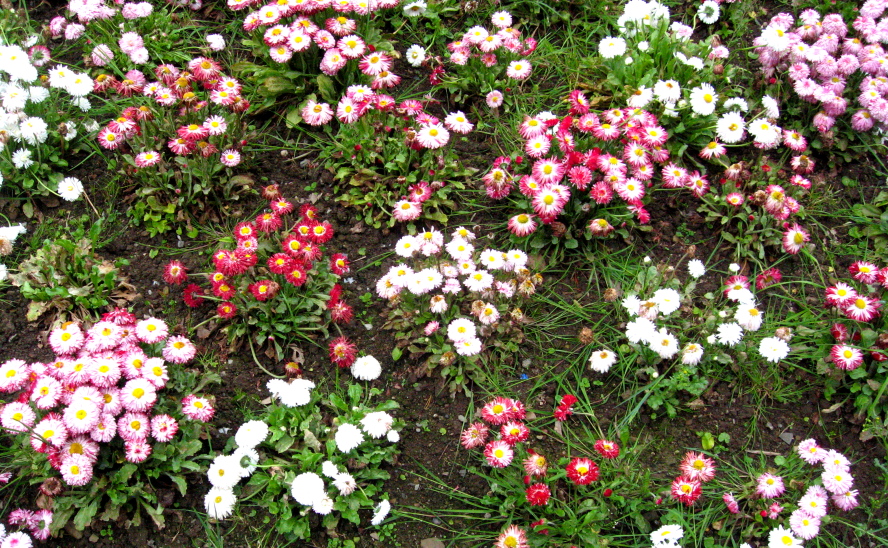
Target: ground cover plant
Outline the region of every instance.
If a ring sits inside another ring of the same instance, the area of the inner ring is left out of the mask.
[[[579,546],[740,548],[878,546],[888,544],[888,328],[883,315],[888,276],[884,133],[888,2],[629,1],[519,0],[282,0],[0,2],[0,547],[119,546],[503,547]]]

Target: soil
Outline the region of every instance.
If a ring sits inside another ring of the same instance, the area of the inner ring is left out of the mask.
[[[785,454],[792,443],[814,436],[824,445],[854,456],[855,483],[864,502],[882,496],[885,485],[874,460],[885,461],[885,446],[877,441],[860,442],[861,424],[846,407],[827,412],[833,403],[814,390],[787,404],[773,401],[763,408],[739,386],[717,381],[690,407],[685,406],[674,420],[641,412],[632,427],[633,439],[655,439],[660,451],[646,458],[654,482],[666,491],[686,449],[700,447],[698,432],[727,433],[730,441],[721,443],[723,454]],[[349,528],[338,533],[345,538],[360,537],[360,546],[420,546],[423,539],[448,537],[448,532],[472,525],[438,519],[436,514],[455,505],[426,478],[429,471],[439,475],[451,489],[483,496],[488,484],[464,470],[469,457],[457,438],[471,400],[461,392],[451,397],[436,378],[416,378],[410,363],[394,364],[389,356],[395,343],[391,333],[356,321],[342,330],[366,353],[380,358],[385,374],[372,384],[402,405],[396,415],[408,425],[402,432],[401,453],[386,487],[394,507],[429,515],[424,521],[396,519],[392,539],[379,540],[375,531]],[[355,222],[356,212],[333,200],[333,177],[309,161],[300,162],[276,153],[267,153],[246,166],[256,181],[279,183],[284,196],[297,202],[311,200],[334,226],[336,247],[353,259],[351,281],[344,284],[346,300],[358,307],[360,295],[373,291],[382,267],[372,264],[375,253],[391,247],[403,233],[401,227],[378,231]],[[98,252],[109,261],[124,257],[132,263],[125,271],[139,295],[126,305],[139,317],[158,314],[181,330],[213,318],[214,308],[208,303],[192,310],[181,305],[181,288],[170,288],[161,280],[165,265],[172,257],[191,265],[203,265],[217,242],[208,234],[179,240],[173,235],[150,237],[144,230],[127,228],[124,214],[107,231],[117,236]],[[102,523],[81,533],[72,531],[43,545],[60,548],[150,546],[166,548],[209,545],[203,524],[188,509],[201,507],[207,483],[201,474],[190,475],[187,496],[181,498],[172,488],[162,491],[167,505],[167,526],[159,531],[150,525],[128,528]],[[710,237],[692,201],[664,200],[651,204],[651,232],[633,231],[631,244],[639,257],[646,253],[659,263],[675,264],[695,247],[696,257],[714,257],[710,264],[723,266],[731,261],[730,249],[716,248],[719,239]],[[256,408],[265,396],[266,375],[256,368],[245,349],[231,352],[217,326],[210,323],[197,340],[200,351],[218,354],[223,382],[207,388],[218,404],[213,429],[236,429],[243,420],[243,402]],[[7,287],[0,295],[0,363],[14,357],[32,362],[49,360],[52,355],[46,343],[47,322],[28,323],[25,318],[27,303],[16,288]],[[535,359],[512,386],[515,397],[533,396],[528,407],[548,413],[561,395],[553,384],[533,392],[534,380],[548,359],[543,349],[530,347],[522,351]],[[589,388],[594,401],[603,402],[594,411],[602,429],[629,413],[630,402],[617,402],[606,384]],[[228,547],[252,546],[255,526],[245,521],[226,521],[218,526]],[[302,345],[308,378],[324,378],[328,360],[323,340],[317,345]],[[81,204],[38,207],[42,222],[60,226],[68,219],[90,212]],[[99,186],[108,179],[104,166],[88,162],[75,176]],[[573,292],[585,299],[585,283],[569,278],[562,281],[559,291],[568,302]],[[260,196],[250,196],[230,218],[247,218],[263,206]],[[490,144],[474,142],[467,145],[479,166],[485,165]],[[90,192],[99,212],[121,209],[102,192]],[[815,387],[822,383],[806,374],[786,371],[794,384]],[[327,547],[327,532],[319,531],[309,540],[291,546]],[[7,507],[34,507],[33,493],[27,492],[15,501],[5,501]],[[0,207],[12,222],[23,221],[9,201]],[[563,333],[564,348],[580,349],[575,333]],[[834,224],[835,246],[849,240],[839,224]],[[376,327],[378,307],[370,304],[365,317]],[[791,259],[783,263],[784,273],[801,268],[801,261]],[[866,185],[870,172],[848,174]],[[527,311],[531,317],[544,317],[548,310]],[[286,541],[272,538],[266,546],[284,546]],[[848,516],[866,521],[862,509]],[[829,190],[838,194],[844,190],[834,183]],[[621,247],[627,243],[616,240],[606,245]],[[236,404],[230,394],[246,395]],[[846,537],[844,543],[855,546],[855,538]],[[474,387],[480,399],[485,387]],[[362,257],[358,249],[373,250]],[[555,456],[564,448],[552,447]],[[180,304],[171,309],[171,298]],[[280,361],[276,372],[284,372]]]

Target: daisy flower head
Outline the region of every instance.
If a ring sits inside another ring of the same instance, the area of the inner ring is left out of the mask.
[[[735,322],[721,323],[717,328],[716,339],[719,343],[732,347],[741,341],[743,337],[743,328]]]
[[[506,71],[507,76],[516,80],[525,80],[530,76],[532,69],[531,63],[525,59],[513,61],[508,65]]]
[[[450,137],[449,132],[441,123],[422,125],[416,136],[416,141],[423,147],[429,149],[435,149],[440,148],[448,142]]]
[[[705,456],[701,453],[692,452],[688,452],[682,461],[679,466],[683,475],[689,478],[698,480],[705,483],[715,477],[715,463],[713,459]]]
[[[844,511],[851,511],[859,505],[857,498],[858,494],[859,494],[857,490],[851,490],[840,494],[834,494],[831,499],[837,507]]]
[[[650,533],[650,538],[652,543],[655,547],[666,546],[677,546],[680,539],[683,538],[684,532],[682,526],[675,524],[667,524]]]
[[[853,370],[859,367],[863,362],[863,352],[859,349],[843,344],[837,344],[832,347],[830,353],[830,357],[835,365],[840,369],[847,371]]]
[[[671,494],[672,498],[688,506],[692,506],[696,500],[700,497],[702,490],[700,481],[682,476],[678,476],[671,484]]]
[[[403,14],[408,17],[412,18],[416,18],[422,15],[426,12],[427,8],[427,3],[423,0],[416,0],[403,6]]]
[[[501,439],[511,446],[513,446],[528,439],[530,432],[526,425],[519,421],[509,421],[502,425],[500,431],[501,435]]]
[[[269,427],[264,421],[258,420],[251,420],[241,425],[235,435],[235,441],[239,448],[254,448],[265,440],[269,433]]]
[[[502,105],[503,99],[503,94],[498,90],[493,90],[487,94],[485,99],[486,103],[489,107],[493,109],[497,108]]]
[[[236,496],[231,488],[212,487],[204,498],[204,504],[206,512],[211,518],[219,520],[229,517],[232,513],[237,500]]]
[[[355,425],[349,423],[345,423],[338,426],[334,439],[337,447],[342,453],[347,453],[356,448],[364,441],[364,433]]]
[[[781,525],[779,525],[768,534],[768,547],[791,548],[802,547],[802,540],[794,536],[791,529],[786,529]]]
[[[714,113],[718,98],[714,88],[710,84],[704,83],[691,90],[690,99],[690,103],[692,111],[697,114],[703,116],[707,116]]]
[[[598,47],[599,54],[605,59],[612,59],[623,55],[626,53],[627,47],[626,41],[622,38],[618,37],[607,37],[602,39]]]
[[[494,548],[529,548],[527,537],[527,533],[522,529],[515,525],[510,525],[500,533]]]
[[[295,477],[291,486],[291,493],[295,501],[300,504],[306,506],[313,506],[316,501],[326,496],[326,490],[323,478],[317,474],[310,472],[304,472]]]
[[[407,48],[405,55],[407,62],[414,67],[420,67],[426,58],[426,49],[419,45],[415,44]]]
[[[169,338],[162,352],[163,358],[168,361],[179,364],[187,363],[195,357],[197,350],[193,343],[187,337],[181,336],[174,336]]]
[[[697,14],[697,18],[703,23],[709,25],[718,21],[720,14],[720,8],[718,3],[714,0],[706,0],[698,7]]]
[[[534,215],[522,213],[511,217],[508,222],[508,227],[509,231],[517,236],[521,237],[529,235],[536,231],[537,225]]]
[[[470,123],[462,111],[455,111],[455,112],[448,114],[445,118],[444,122],[445,126],[456,133],[465,134],[471,132],[474,126],[471,122]]]
[[[601,373],[607,373],[609,370],[617,360],[617,355],[613,352],[607,349],[602,349],[594,352],[591,356],[589,361],[589,365],[592,370]]]
[[[773,474],[768,473],[764,473],[757,478],[756,492],[763,498],[768,499],[776,498],[782,495],[785,490],[784,483],[782,478]]]
[[[736,143],[743,139],[745,132],[745,122],[742,116],[736,112],[728,112],[720,117],[716,124],[716,132],[720,141],[730,144]]]
[[[0,425],[7,430],[14,432],[25,432],[34,425],[37,416],[28,404],[20,402],[12,402],[5,405],[0,412]]]
[[[79,325],[73,322],[66,322],[59,327],[51,331],[48,342],[53,350],[57,355],[64,356],[71,355],[78,351],[85,341],[85,336]]]
[[[782,242],[784,250],[790,254],[797,254],[808,241],[810,241],[810,235],[798,224],[796,223],[792,225],[784,232]]]
[[[395,246],[395,251],[397,255],[406,258],[411,257],[420,250],[421,244],[414,236],[406,235],[399,239]]]
[[[591,459],[585,458],[573,458],[566,467],[566,473],[568,478],[576,485],[586,485],[598,479],[599,475],[599,467]]]
[[[209,422],[213,417],[215,410],[207,399],[191,394],[182,399],[182,413],[191,419],[203,422]]]
[[[11,359],[0,365],[0,392],[6,393],[10,393],[20,389],[29,381],[29,377],[31,373],[31,369],[24,360],[16,359]]]
[[[502,440],[496,440],[487,443],[484,450],[484,454],[489,465],[495,468],[504,468],[510,464],[514,457],[514,452],[511,446],[506,442]]]
[[[842,311],[848,318],[861,322],[869,322],[880,315],[881,301],[861,295],[857,295],[857,297],[849,304],[844,307]]]
[[[527,502],[532,506],[546,506],[551,496],[551,491],[547,484],[540,483],[530,485],[525,492]]]
[[[674,80],[660,80],[654,85],[653,90],[655,98],[665,104],[670,105],[675,104],[681,97],[681,86]]]
[[[523,465],[525,471],[528,475],[537,477],[546,476],[548,465],[547,459],[543,456],[529,449],[527,458],[524,460]]]
[[[171,415],[162,414],[152,417],[151,422],[151,435],[157,442],[169,442],[175,435],[178,431],[178,423]]]
[[[84,455],[80,454],[74,454],[65,459],[62,463],[61,470],[62,478],[69,486],[82,486],[87,484],[91,481],[93,474],[92,462]]]
[[[502,425],[513,419],[522,419],[522,416],[516,416],[514,410],[519,402],[506,397],[498,396],[484,406],[481,411],[481,415],[484,420],[494,425]]]
[[[461,433],[461,443],[465,449],[472,449],[478,447],[480,447],[486,443],[489,431],[489,427],[480,421],[472,424],[465,430]]]
[[[332,120],[334,114],[332,109],[328,103],[319,103],[309,98],[301,112],[303,120],[310,125],[314,126],[318,126],[326,124]]]
[[[357,358],[351,366],[351,371],[354,377],[359,380],[370,381],[377,379],[380,376],[382,369],[380,362],[372,356],[368,355]]]

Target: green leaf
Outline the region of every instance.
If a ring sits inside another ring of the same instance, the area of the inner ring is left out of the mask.
[[[98,509],[98,499],[96,498],[91,501],[88,505],[83,507],[78,511],[73,520],[73,524],[78,531],[84,530],[92,521]]]
[[[332,79],[328,76],[324,74],[319,74],[316,79],[320,95],[323,99],[323,100],[331,103],[336,102],[337,99],[335,87]]]
[[[401,357],[403,352],[401,348],[397,347],[396,347],[392,349],[391,353],[393,361],[398,361]]]
[[[183,498],[186,494],[187,488],[187,483],[184,477],[177,475],[167,475],[175,483],[178,488],[180,493]]]
[[[303,121],[299,108],[292,108],[287,111],[285,118],[286,124],[288,128],[293,129],[299,126]]]

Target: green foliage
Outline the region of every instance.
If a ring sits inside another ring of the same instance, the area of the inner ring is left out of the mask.
[[[857,203],[852,206],[853,215],[852,219],[856,224],[849,229],[849,235],[854,238],[865,239],[872,244],[876,255],[880,257],[888,257],[888,191],[882,191],[869,203]]]
[[[113,263],[95,253],[94,248],[103,230],[103,222],[92,223],[86,230],[87,218],[83,218],[69,236],[43,240],[43,245],[32,255],[20,263],[17,272],[9,274],[12,284],[20,288],[23,296],[30,301],[27,317],[31,322],[48,312],[65,317],[85,317],[114,301],[127,300],[133,296],[132,288],[127,282],[127,278],[121,271],[121,267],[128,265],[129,260],[119,259]]]

